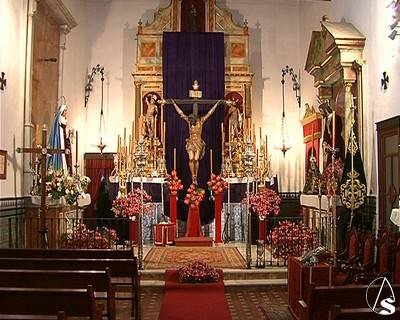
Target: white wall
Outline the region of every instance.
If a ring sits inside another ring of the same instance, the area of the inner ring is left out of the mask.
[[[5,90],[0,91],[0,149],[8,151],[7,162],[7,180],[0,180],[0,197],[18,197],[22,195],[22,155],[15,152],[16,148],[23,146],[24,102],[24,94],[26,42],[26,19],[27,5],[28,0],[21,1],[9,0],[0,0],[0,72],[5,72],[6,84]]]
[[[303,116],[305,103],[316,106],[316,90],[313,86],[313,78],[303,71],[312,30],[320,30],[320,21],[323,14],[328,14],[331,21],[349,21],[366,36],[364,76],[364,137],[370,139],[363,145],[365,170],[372,194],[376,194],[376,143],[375,122],[399,114],[397,89],[399,85],[399,36],[393,41],[388,38],[387,2],[372,0],[341,0],[323,1],[301,0],[228,0],[216,2],[220,6],[232,10],[234,22],[243,22],[245,18],[249,22],[251,66],[254,73],[253,100],[253,119],[257,128],[262,125],[264,133],[268,134],[269,152],[272,156],[274,170],[279,174],[281,191],[301,191],[304,183],[304,146],[302,140],[302,129],[299,121]],[[86,77],[97,64],[104,66],[106,75],[104,83],[104,113],[109,140],[105,152],[116,152],[117,135],[122,134],[124,126],[130,129],[134,111],[134,88],[131,74],[135,69],[137,24],[139,20],[151,22],[157,8],[169,6],[170,0],[85,0],[63,0],[78,24],[67,36],[63,82],[63,95],[67,98],[69,127],[79,131],[79,158],[81,165],[84,152],[98,152],[91,144],[98,134],[100,113],[101,87],[100,77],[96,76],[87,108],[84,107],[84,91]],[[22,144],[24,55],[26,8],[25,1],[6,0],[6,5],[1,7],[1,15],[5,17],[0,33],[3,39],[8,35],[4,30],[16,30],[5,46],[1,46],[0,71],[7,72],[7,91],[0,92],[1,110],[1,149],[15,150],[10,133],[15,137],[17,146]],[[298,108],[294,93],[291,89],[291,79],[286,76],[285,107],[293,146],[284,159],[280,151],[273,149],[273,144],[279,138],[282,107],[281,84],[281,71],[288,64],[300,76],[302,103],[302,109]],[[14,190],[19,188],[13,171],[10,167],[8,180],[0,182],[1,197],[14,195]],[[389,90],[383,91],[379,83],[384,70],[390,75]],[[9,119],[15,119],[15,109],[18,115],[16,127],[10,124]],[[15,51],[19,57],[15,60]]]

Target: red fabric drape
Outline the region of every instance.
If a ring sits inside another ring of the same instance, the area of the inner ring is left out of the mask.
[[[114,167],[114,163],[112,159],[86,159],[85,161],[86,175],[92,180],[88,187],[88,192],[91,197],[91,204],[87,207],[86,212],[86,218],[94,218],[93,210],[98,198],[100,188],[101,178],[103,174],[107,180],[109,176]]]

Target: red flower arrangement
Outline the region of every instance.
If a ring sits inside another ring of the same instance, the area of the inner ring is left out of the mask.
[[[167,174],[165,177],[165,182],[171,192],[176,192],[183,189],[183,185],[181,180],[178,178],[176,170],[172,170],[171,174]]]
[[[199,206],[200,202],[203,200],[205,194],[205,190],[201,188],[197,188],[194,184],[191,184],[187,191],[184,201],[185,204],[193,205],[195,206]]]
[[[280,209],[280,205],[281,199],[274,190],[268,188],[264,188],[257,193],[251,192],[248,194],[250,209],[258,214],[259,218],[264,218],[272,213],[278,216]],[[242,204],[247,204],[247,198],[242,199]]]
[[[210,179],[207,183],[208,187],[209,190],[215,193],[222,193],[224,189],[227,189],[228,187],[228,183],[219,175],[211,174]]]
[[[310,228],[304,228],[304,223],[296,224],[295,222],[287,221],[282,221],[279,226],[274,228],[271,233],[270,238],[272,250],[272,254],[274,258],[281,258],[288,259],[289,256],[295,255],[300,256],[304,249],[304,245],[306,242],[307,250],[310,250],[312,246],[312,232]]]
[[[187,266],[182,266],[178,268],[178,273],[180,281],[183,282],[199,283],[204,282],[217,282],[219,278],[219,275],[215,268],[212,267],[203,261],[197,260],[192,262]]]
[[[329,196],[340,193],[339,192],[340,184],[343,172],[344,167],[344,163],[341,159],[337,159],[335,160],[335,164],[334,168],[335,170],[333,173],[333,167],[331,162],[325,169],[322,174],[321,179],[321,185],[322,193],[326,194]]]
[[[61,247],[67,249],[109,249],[113,247],[116,243],[118,239],[118,236],[116,231],[103,226],[100,230],[94,230],[88,229],[85,224],[79,224],[73,229],[72,234],[64,234],[62,237]]]
[[[116,217],[120,216],[121,217],[126,217],[130,218],[131,217],[136,216],[142,212],[144,213],[151,214],[153,209],[152,197],[144,190],[138,188],[130,192],[126,195],[123,194],[113,201],[112,208],[111,210],[114,212]],[[142,196],[143,198],[143,204],[142,201]]]

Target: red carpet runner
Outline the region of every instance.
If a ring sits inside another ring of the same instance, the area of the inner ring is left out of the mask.
[[[231,320],[230,312],[225,295],[225,290],[223,282],[223,275],[221,269],[219,282],[214,283],[202,283],[198,284],[188,283],[180,283],[178,279],[178,274],[176,270],[166,270],[165,281],[165,293],[159,317],[159,320]]]

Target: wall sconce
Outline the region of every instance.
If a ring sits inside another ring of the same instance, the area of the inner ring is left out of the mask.
[[[53,57],[49,58],[39,58],[38,61],[41,62],[53,62],[53,63],[57,62],[57,58]]]
[[[392,30],[388,36],[392,41],[399,33],[394,29],[398,27],[398,23],[400,19],[400,0],[396,0],[395,2],[394,0],[386,7],[389,8],[390,8],[390,15],[389,19],[394,19],[393,22],[391,22],[389,26],[390,30]]]
[[[281,144],[276,146],[274,148],[282,151],[284,158],[287,151],[291,148],[291,144],[289,141],[286,116],[285,115],[285,77],[288,73],[291,76],[293,84],[293,91],[295,91],[297,101],[299,105],[299,109],[301,106],[300,85],[297,79],[297,74],[294,73],[293,68],[285,67],[282,71],[282,76],[281,80],[282,88],[282,107],[281,130]]]
[[[93,87],[92,83],[96,74],[99,73],[101,74],[103,79],[104,79],[104,67],[103,67],[98,64],[97,65],[97,66],[92,68],[92,71],[90,75],[88,75],[88,81],[85,87],[85,108],[87,107],[87,103],[89,99],[91,91],[93,91]]]

